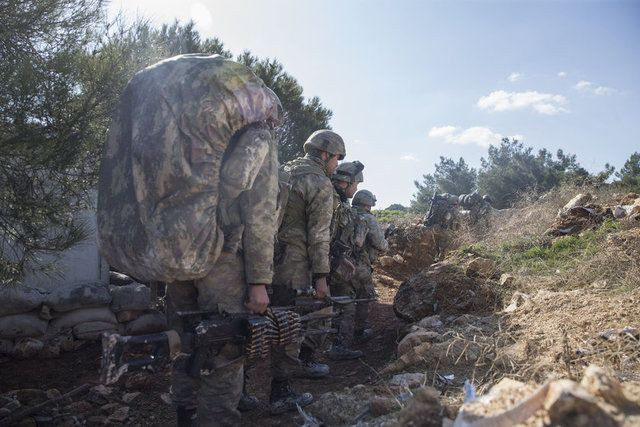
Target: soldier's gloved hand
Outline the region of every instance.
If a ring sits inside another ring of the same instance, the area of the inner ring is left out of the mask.
[[[258,314],[262,314],[266,311],[269,304],[269,297],[266,289],[266,285],[262,284],[251,284],[249,286],[247,302],[246,301],[245,306],[253,313]]]
[[[315,280],[315,282],[314,287],[316,291],[315,296],[316,299],[324,299],[328,294],[328,287],[326,277],[320,277]]]

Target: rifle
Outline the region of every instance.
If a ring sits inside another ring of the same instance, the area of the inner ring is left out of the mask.
[[[264,358],[268,355],[272,346],[285,346],[299,340],[304,336],[336,332],[332,329],[312,328],[308,326],[315,322],[336,317],[336,314],[319,314],[314,312],[326,307],[369,301],[369,299],[354,299],[347,297],[328,297],[322,300],[314,298],[315,290],[298,290],[290,289],[291,294],[295,295],[292,306],[270,307],[264,315],[245,313],[229,314],[206,311],[177,312],[184,325],[184,332],[180,334],[174,330],[152,334],[132,336],[105,333],[102,338],[101,382],[108,385],[117,382],[121,376],[128,372],[142,370],[151,371],[173,359],[191,376],[197,378],[207,367],[208,361],[227,343],[241,344],[248,360]]]

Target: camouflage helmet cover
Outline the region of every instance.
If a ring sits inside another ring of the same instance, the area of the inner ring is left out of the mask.
[[[330,130],[325,129],[321,130],[317,130],[310,135],[303,146],[305,153],[309,153],[311,148],[327,152],[339,156],[339,160],[343,160],[346,155],[346,151],[344,142],[341,136]]]
[[[374,194],[367,190],[359,190],[354,196],[352,200],[352,204],[354,205],[375,206],[377,200]]]
[[[341,181],[349,183],[358,183],[363,182],[363,175],[362,170],[364,169],[364,165],[358,160],[350,162],[345,162],[339,165],[336,169],[331,177],[332,181],[333,180]]]

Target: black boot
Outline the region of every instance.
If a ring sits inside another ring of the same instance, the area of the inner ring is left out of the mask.
[[[191,408],[183,406],[177,406],[177,427],[189,427],[196,426],[197,414],[197,408]]]
[[[270,408],[271,414],[278,415],[289,411],[293,411],[297,410],[297,406],[303,407],[309,404],[313,401],[313,396],[309,393],[305,393],[299,394],[294,392],[290,387],[288,380],[279,380],[273,379],[271,385]]]
[[[320,363],[316,361],[314,351],[310,348],[302,344],[299,357],[301,364],[300,369],[295,374],[296,377],[301,378],[306,378],[315,379],[322,378],[328,375],[330,371],[328,365]]]

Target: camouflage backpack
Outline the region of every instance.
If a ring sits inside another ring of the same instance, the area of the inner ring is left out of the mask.
[[[171,282],[204,277],[212,267],[220,252],[223,242],[223,235],[217,223],[216,212],[219,194],[219,174],[225,151],[235,133],[254,122],[277,122],[281,114],[279,100],[247,67],[217,55],[190,54],[177,56],[160,62],[137,73],[126,87],[112,121],[101,165],[98,189],[98,240],[102,254],[110,265],[139,279]]]

